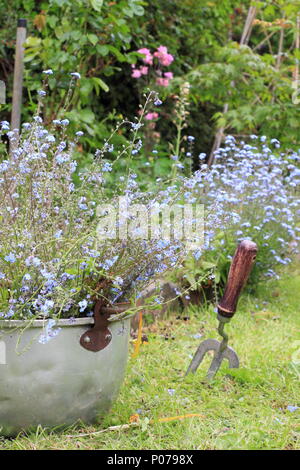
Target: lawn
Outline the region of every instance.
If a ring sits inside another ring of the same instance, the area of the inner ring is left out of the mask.
[[[282,276],[281,281],[270,281],[261,287],[255,298],[244,295],[240,303],[238,312],[227,328],[229,343],[239,354],[241,365],[240,369],[229,372],[225,363],[211,384],[204,383],[205,372],[209,364],[209,357],[195,375],[183,376],[200,341],[209,337],[216,337],[216,317],[212,306],[200,309],[193,307],[187,310],[179,317],[175,315],[143,329],[149,341],[142,344],[138,358],[130,358],[125,380],[118,399],[110,413],[99,426],[78,426],[59,432],[40,429],[34,434],[18,436],[15,440],[1,440],[0,449],[105,449],[110,450],[155,449],[300,449],[300,407],[299,383],[300,371],[299,353],[300,347],[300,318],[299,314],[300,294],[300,269],[295,267]],[[103,432],[98,432],[113,426],[128,424],[136,419],[138,414],[139,423]],[[168,417],[197,414],[170,421],[158,421]]]

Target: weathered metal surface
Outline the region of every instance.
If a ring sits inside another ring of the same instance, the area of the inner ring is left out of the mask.
[[[53,427],[72,424],[80,420],[86,423],[97,422],[110,408],[117,395],[124,376],[128,354],[128,347],[130,327],[130,317],[123,319],[119,317],[117,321],[110,321],[109,329],[112,335],[112,339],[106,348],[98,352],[93,352],[83,349],[79,342],[81,336],[93,322],[92,318],[69,320],[59,320],[54,328],[61,327],[61,332],[44,345],[38,341],[43,331],[44,321],[38,320],[29,326],[20,321],[0,320],[0,341],[5,350],[5,364],[0,363],[0,434],[7,436],[16,435],[19,431],[32,429],[39,425],[46,427]]]
[[[221,353],[218,357],[220,346],[220,342],[214,339],[207,339],[201,343],[197,350],[187,371],[186,375],[190,373],[190,372],[195,373],[197,369],[201,363],[205,355],[209,351],[214,351],[214,358],[208,372],[208,376],[210,375],[210,371],[212,371],[212,376],[214,376],[216,372],[219,368],[221,363],[222,363],[223,359],[227,359],[229,364],[229,368],[239,368],[239,361],[238,357],[236,353],[232,348],[227,346]],[[217,364],[214,368],[214,360],[217,360]]]

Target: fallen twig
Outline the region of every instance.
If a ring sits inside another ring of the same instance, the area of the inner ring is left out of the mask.
[[[124,430],[134,426],[140,426],[141,423],[133,422],[129,424],[118,425],[116,426],[111,426],[105,429],[98,431],[87,433],[82,433],[74,435],[66,435],[67,438],[73,438],[84,437],[101,434],[109,431],[113,431]]]
[[[71,438],[86,437],[98,435],[110,431],[121,431],[126,430],[132,427],[138,427],[142,425],[143,421],[138,419],[137,421],[133,421],[128,424],[119,425],[115,426],[111,426],[105,429],[88,433],[82,433],[74,435],[66,435],[67,438]],[[205,415],[197,413],[188,414],[170,417],[160,418],[156,420],[150,420],[149,423],[150,424],[165,422],[170,422],[172,421],[195,417],[205,418]]]

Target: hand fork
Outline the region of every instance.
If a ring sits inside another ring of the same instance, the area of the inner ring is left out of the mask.
[[[219,322],[218,331],[223,340],[220,342],[214,339],[207,339],[201,343],[196,352],[186,373],[186,375],[191,372],[195,373],[205,355],[209,351],[214,351],[214,356],[206,377],[207,380],[212,380],[219,369],[223,359],[227,359],[229,363],[229,368],[239,368],[239,360],[237,354],[232,348],[228,346],[228,337],[224,330],[225,324],[229,322],[236,311],[238,300],[241,292],[250,274],[257,252],[257,245],[250,240],[244,240],[238,245],[232,261],[224,294],[217,307],[218,313],[217,317]]]

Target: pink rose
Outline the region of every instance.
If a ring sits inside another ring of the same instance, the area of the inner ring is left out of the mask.
[[[167,87],[169,84],[169,79],[167,78],[160,78],[162,77],[156,79],[156,84],[160,86]]]
[[[169,79],[173,79],[173,73],[171,72],[165,72],[164,75],[164,77]]]
[[[166,66],[168,66],[173,62],[174,58],[171,54],[167,54],[163,56],[159,59],[159,60],[161,64],[161,65]]]
[[[148,73],[148,67],[144,66],[141,66],[143,67],[139,67],[141,68],[139,69],[142,75],[147,75]]]
[[[134,78],[140,78],[142,74],[141,75],[141,71],[137,69],[133,69],[131,77],[132,76]]]
[[[137,52],[144,55],[145,57],[142,59],[145,64],[153,65],[153,58],[151,53],[149,49],[145,48],[142,48],[137,51]]]
[[[148,113],[145,115],[145,119],[150,121],[158,118],[159,116],[160,115],[156,112],[151,112],[153,113]]]
[[[159,46],[159,47],[155,53],[154,54],[155,57],[157,57],[161,65],[166,66],[168,66],[173,62],[174,58],[171,54],[168,53],[167,47],[163,46]]]
[[[168,52],[168,51],[166,46],[159,46],[157,50],[159,54],[160,53],[163,54],[167,54]]]

